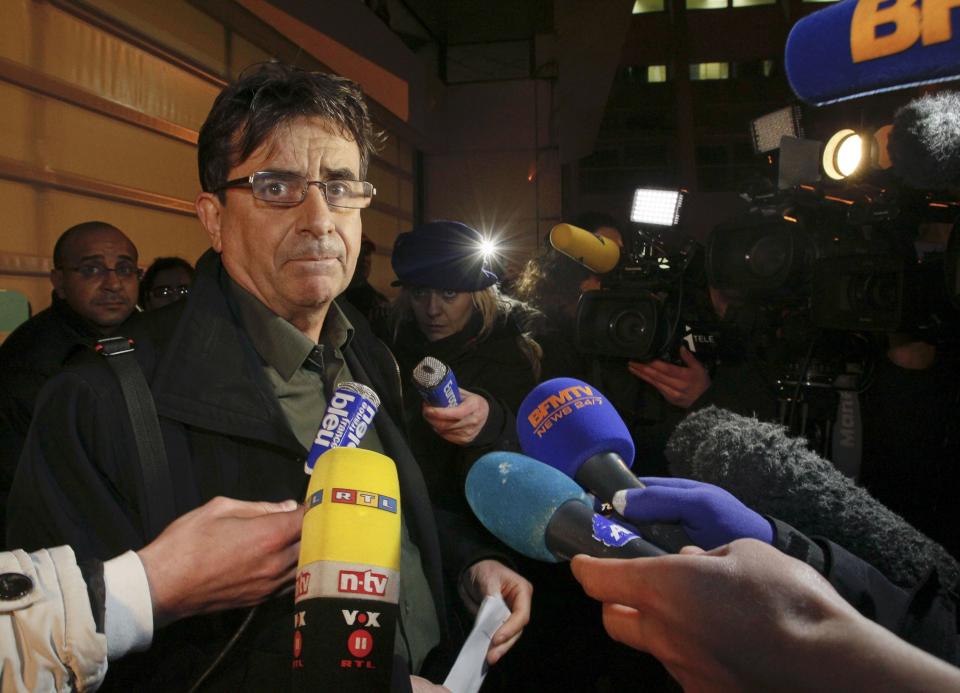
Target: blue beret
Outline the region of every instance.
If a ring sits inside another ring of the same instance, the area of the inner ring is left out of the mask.
[[[417,226],[411,231],[400,234],[395,241],[391,260],[393,269],[398,279],[393,285],[417,286],[465,292],[482,290],[496,283],[498,279],[485,262],[481,251],[482,235],[474,229],[462,223],[453,221],[434,221]]]

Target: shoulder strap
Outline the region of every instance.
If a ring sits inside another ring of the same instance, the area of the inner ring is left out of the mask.
[[[145,495],[141,503],[145,531],[148,541],[156,536],[176,517],[172,482],[153,397],[142,371],[133,354],[134,340],[119,336],[97,340],[95,348],[98,353],[104,356],[119,381],[128,411],[136,443],[144,484]]]

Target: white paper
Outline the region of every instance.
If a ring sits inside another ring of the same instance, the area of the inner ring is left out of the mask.
[[[443,685],[453,693],[476,693],[482,684],[488,668],[485,659],[492,638],[497,630],[509,617],[510,611],[500,594],[486,596],[480,606],[472,629]]]

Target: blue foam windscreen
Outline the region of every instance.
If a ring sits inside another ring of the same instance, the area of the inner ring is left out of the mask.
[[[595,388],[580,380],[569,378],[555,378],[541,383],[528,394],[519,407],[517,418],[517,431],[522,450],[527,455],[547,463],[573,478],[585,460],[599,453],[613,452],[618,454],[629,467],[633,463],[635,450],[632,438],[623,420],[608,399]]]
[[[560,562],[547,548],[545,541],[546,526],[556,510],[568,500],[577,499],[592,509],[592,502],[583,489],[562,473],[544,464],[519,453],[493,452],[480,457],[473,465],[466,478],[465,491],[468,503],[481,523],[494,535],[513,549],[533,559],[548,562]]]
[[[812,13],[795,24],[788,37],[785,54],[785,66],[791,86],[798,97],[813,104],[820,105],[879,92],[960,78],[960,11],[951,11],[949,4],[928,2],[879,2],[875,0],[844,0],[836,4]]]

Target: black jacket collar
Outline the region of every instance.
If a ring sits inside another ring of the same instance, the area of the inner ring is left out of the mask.
[[[229,435],[258,439],[300,452],[304,450],[290,429],[263,373],[259,357],[230,308],[223,286],[225,272],[218,254],[209,251],[198,261],[196,277],[188,300],[177,303],[183,304],[178,320],[174,311],[159,311],[156,319],[150,321],[151,331],[158,332],[151,341],[163,342],[171,321],[176,321],[156,366],[152,386],[159,414],[185,423]]]

